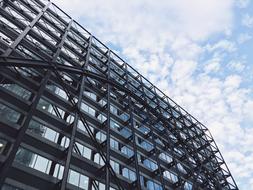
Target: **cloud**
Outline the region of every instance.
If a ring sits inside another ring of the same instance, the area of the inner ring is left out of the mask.
[[[197,65],[197,62],[184,60],[179,60],[174,63],[173,68],[171,73],[172,77],[172,80],[176,82],[178,81],[182,81],[187,80],[191,77],[193,73],[196,69]]]
[[[224,84],[225,90],[228,89],[233,89],[231,90],[238,88],[240,85],[241,81],[241,77],[237,75],[231,75],[229,76],[225,79]]]
[[[239,44],[245,43],[246,42],[252,39],[252,35],[251,35],[247,33],[241,33],[238,38],[238,40],[237,40]]]
[[[238,7],[241,8],[245,8],[250,4],[250,0],[237,0],[236,2]]]
[[[218,58],[214,58],[211,60],[209,60],[207,64],[204,68],[205,73],[215,72],[219,71],[220,67],[220,59]]]
[[[201,47],[196,43],[184,37],[178,37],[172,42],[171,47],[172,52],[174,57],[175,57],[178,59],[183,59],[196,60],[198,57],[202,52],[203,51]]]
[[[252,28],[253,26],[253,17],[248,14],[244,14],[242,20],[242,25],[248,27],[248,28]]]
[[[217,42],[216,43],[211,45],[209,43],[206,47],[207,51],[212,52],[217,51],[215,50],[221,51],[225,51],[230,52],[230,53],[235,51],[236,49],[235,43],[228,40],[221,40]]]
[[[233,61],[235,60],[231,61],[230,61],[227,66],[229,69],[239,72],[242,72],[245,68],[245,64],[244,63],[239,61]]]

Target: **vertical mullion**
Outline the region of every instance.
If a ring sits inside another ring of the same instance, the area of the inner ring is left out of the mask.
[[[134,110],[132,105],[132,101],[130,95],[130,94],[127,95],[128,99],[129,112],[130,118],[130,127],[132,132],[133,140],[134,159],[136,172],[137,183],[136,186],[137,184],[137,189],[139,190],[141,189],[140,176],[140,171],[138,163],[137,151],[137,147],[135,139],[136,139],[135,134],[134,122],[133,117],[133,110]],[[129,88],[129,80],[128,76],[129,76],[127,68],[127,65],[125,64],[126,83],[127,88]]]
[[[111,87],[109,83],[107,83],[107,130],[106,137],[107,141],[106,146],[106,160],[110,165],[110,97]],[[110,178],[110,174],[109,167],[106,167],[106,186],[105,190],[109,190],[110,188],[110,183],[111,179]],[[108,70],[107,74],[108,73],[107,77],[108,81],[110,80],[111,64],[111,53],[109,49],[108,54]]]

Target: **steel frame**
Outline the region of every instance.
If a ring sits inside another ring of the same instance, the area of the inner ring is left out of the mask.
[[[0,101],[21,113],[20,121],[16,124],[0,122],[0,137],[8,141],[9,147],[6,153],[0,156],[0,187],[7,183],[25,189],[75,189],[68,182],[70,167],[89,177],[89,189],[99,189],[98,182],[105,184],[105,189],[109,190],[111,186],[116,189],[148,189],[146,182],[153,182],[163,189],[184,189],[186,182],[192,184],[194,189],[238,189],[236,184],[212,136],[207,128],[152,84],[95,37],[54,4],[46,0],[3,0],[0,5],[0,76],[1,81],[8,81],[8,84],[18,84],[29,90],[32,94],[32,98],[28,101],[24,101],[4,88],[0,87]],[[51,160],[53,164],[48,175],[17,164],[14,160],[19,147],[25,147]],[[53,145],[36,136],[32,135],[28,130],[29,123],[35,118],[41,120],[48,124],[51,128],[60,133],[59,142]],[[76,142],[81,142],[89,147],[92,151],[92,158],[97,152],[104,162],[104,166],[100,166],[82,158]],[[38,103],[42,98],[51,101],[57,113],[54,117],[38,109]],[[119,151],[112,148],[110,142],[110,138],[115,138],[121,147],[130,146],[134,154],[130,157],[123,156]],[[66,93],[67,99],[63,99],[48,90],[47,85],[56,84]],[[56,164],[64,165],[63,177],[58,181],[53,175]],[[128,168],[136,174],[136,180],[132,181],[123,177],[122,168]],[[95,109],[95,118],[82,110],[82,101]],[[165,170],[175,173],[179,179],[175,182],[168,180],[164,175]],[[157,169],[151,170],[138,157],[142,157],[155,163]],[[70,139],[68,147],[63,149],[59,146],[64,136]],[[171,155],[172,161],[168,164],[160,156],[162,152]],[[120,172],[116,173],[109,161],[116,160],[120,167]],[[95,135],[102,131],[106,136],[106,140],[100,143]],[[83,125],[87,133],[82,133],[78,128],[79,120]],[[116,121],[121,127],[117,130],[111,127],[112,121]],[[24,69],[36,74],[29,77],[23,75]],[[150,150],[140,145],[139,141],[145,142],[151,146]],[[95,101],[85,95],[85,92],[93,94],[97,97]],[[67,118],[73,115],[74,121],[68,124]],[[123,133],[124,128],[131,134],[126,137]],[[185,169],[186,174],[179,170],[179,164]],[[98,117],[103,115],[106,121],[99,121]],[[63,109],[65,113],[62,117],[58,108]],[[100,103],[102,99],[106,103],[102,107]],[[146,128],[146,132],[141,131],[141,127]],[[112,113],[112,109],[116,109],[116,113]]]

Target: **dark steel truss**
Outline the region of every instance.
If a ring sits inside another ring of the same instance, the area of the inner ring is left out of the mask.
[[[22,189],[77,189],[68,182],[71,168],[89,179],[88,189],[101,189],[100,183],[105,184],[105,189],[176,189],[238,189],[236,184],[212,136],[207,128],[152,84],[95,37],[54,4],[46,0],[1,0],[0,6],[0,103],[21,114],[16,123],[2,121],[1,117],[5,117],[0,110],[0,139],[7,142],[3,154],[0,150],[0,187],[9,184]],[[17,153],[21,147],[28,149],[50,160],[51,164],[48,174],[23,166],[15,161]],[[34,119],[47,124],[53,130],[60,134],[56,143],[51,143],[29,132],[29,126]],[[30,92],[30,97],[26,100],[19,97],[21,95],[3,87],[15,85],[20,86]],[[79,143],[86,145],[92,151],[90,160],[84,159],[77,145]],[[55,115],[51,115],[44,110],[38,108],[42,99],[48,101],[54,111]],[[58,86],[65,94],[64,98],[49,90],[48,86]],[[127,146],[134,152],[130,157],[124,156],[119,150]],[[59,164],[64,168],[61,179],[55,177],[54,172]],[[136,174],[134,179],[127,178],[122,171],[127,168]],[[89,109],[95,110],[93,115],[83,110],[82,103],[88,104]],[[67,147],[59,146],[64,138],[70,139]],[[94,162],[97,153],[105,164],[98,164]],[[119,145],[119,149],[112,148],[111,139],[115,139]],[[176,177],[174,181],[167,176],[165,172],[172,172]],[[163,153],[171,156],[170,162],[160,157]],[[105,134],[105,140],[100,141],[96,136],[100,133]],[[116,170],[113,166],[112,161],[118,162],[120,170]],[[152,162],[155,167],[148,167],[146,160]],[[112,127],[112,122],[116,122],[119,128]],[[79,130],[80,122],[86,132]]]

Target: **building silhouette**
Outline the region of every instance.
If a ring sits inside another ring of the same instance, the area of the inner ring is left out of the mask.
[[[1,0],[0,5],[0,186],[2,190],[71,189],[99,190],[128,189],[161,190],[182,189],[186,190],[197,189],[238,189],[234,180],[208,129],[162,92],[95,37],[54,4],[46,0]]]

